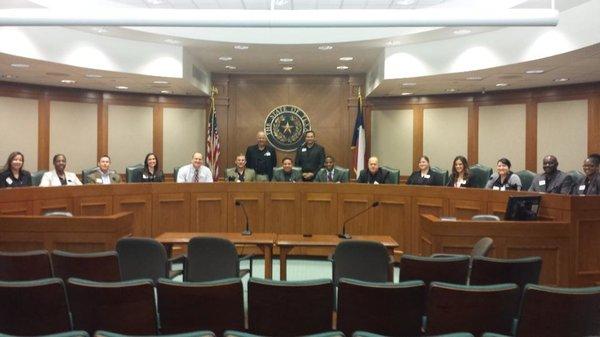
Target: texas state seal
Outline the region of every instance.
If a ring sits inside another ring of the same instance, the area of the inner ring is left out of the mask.
[[[311,129],[309,118],[303,110],[296,106],[290,105],[283,105],[275,108],[268,114],[265,121],[264,130],[267,136],[268,141],[276,148],[283,151],[294,151],[303,144],[305,133]]]

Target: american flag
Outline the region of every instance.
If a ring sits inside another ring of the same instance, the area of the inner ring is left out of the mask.
[[[351,148],[353,152],[353,168],[357,177],[364,168],[365,160],[366,145],[366,141],[364,125],[363,104],[359,88],[358,103],[358,109],[356,118],[355,123],[353,136]]]
[[[211,171],[213,175],[213,181],[218,181],[219,175],[219,166],[220,146],[216,113],[214,98],[215,91],[213,88],[213,93],[211,96],[211,111],[209,117],[209,122],[207,128],[206,156],[206,162]]]

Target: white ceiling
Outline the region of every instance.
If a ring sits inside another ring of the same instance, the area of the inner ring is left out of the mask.
[[[382,37],[361,39],[350,34],[347,42],[326,43],[325,34],[321,43],[308,43],[298,44],[291,36],[287,41],[285,34],[277,33],[286,43],[270,44],[245,42],[252,38],[253,30],[243,29],[248,36],[236,38],[241,42],[230,41],[226,42],[193,38],[194,28],[147,28],[137,29],[118,27],[103,27],[100,34],[97,27],[73,27],[69,29],[87,32],[91,41],[98,36],[107,36],[121,39],[159,43],[167,46],[180,45],[208,71],[214,74],[224,73],[239,74],[279,74],[283,75],[306,74],[346,74],[363,75],[369,72],[389,45],[400,46],[457,38],[454,28],[400,28],[375,31]],[[395,96],[407,91],[416,95],[449,93],[448,89],[453,89],[457,92],[470,92],[487,91],[600,81],[600,43],[592,46],[568,53],[534,61],[465,73],[457,73],[397,80],[386,80],[373,92],[373,96]],[[128,91],[154,93],[166,90],[175,94],[201,95],[196,87],[182,79],[168,78],[168,84],[153,84],[162,78],[122,72],[100,71],[4,54],[0,54],[0,72],[6,81],[86,88],[113,91],[116,85],[124,85],[129,87]],[[277,9],[409,9],[431,7],[481,6],[500,3],[521,8],[548,8],[551,0],[531,0],[527,1],[509,0],[417,0],[413,2],[406,0],[273,0]],[[87,0],[88,4],[127,7],[193,9],[270,9],[271,0],[154,0]],[[75,0],[2,0],[0,8],[28,8],[58,6],[82,6],[83,2]],[[557,0],[557,10],[566,10],[585,2],[585,0]],[[212,31],[196,28],[215,36],[218,41],[220,35],[236,36],[235,30],[219,29]],[[498,29],[493,27],[470,27],[470,36]],[[544,69],[544,74],[529,75],[523,72],[533,69]],[[14,68],[11,63],[27,63],[29,68]],[[322,51],[317,48],[323,45],[332,45],[332,50]],[[233,47],[239,43],[249,47],[245,50],[238,50]],[[310,34],[309,29],[296,30],[295,34]],[[560,83],[553,82],[557,78],[569,78],[568,82]],[[353,56],[353,61],[340,61],[339,57]],[[86,78],[86,74],[99,74],[103,78]],[[64,79],[74,79],[76,84],[60,83]],[[280,58],[294,58],[290,63],[280,62]],[[496,83],[509,83],[508,87],[496,87]],[[465,80],[473,76],[483,77],[481,80]],[[401,84],[413,82],[417,86],[407,87]],[[290,72],[282,69],[287,65],[294,67]],[[229,61],[218,60],[223,56],[232,57]],[[339,65],[349,66],[344,70],[337,69]],[[226,66],[235,66],[236,70],[226,69]],[[372,34],[363,29],[362,34]]]

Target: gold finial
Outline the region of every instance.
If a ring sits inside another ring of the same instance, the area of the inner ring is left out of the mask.
[[[214,86],[212,86],[211,91],[211,96],[218,95],[219,91],[218,93],[218,88]]]

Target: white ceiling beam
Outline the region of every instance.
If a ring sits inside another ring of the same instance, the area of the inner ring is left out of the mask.
[[[70,11],[63,9],[58,10],[48,9],[8,9],[0,10],[0,26],[151,26],[174,27],[266,27],[270,28],[285,27],[422,27],[465,26],[557,26],[559,15],[558,10],[548,9],[531,9],[479,10],[459,9],[371,10],[273,10],[201,10],[106,8],[91,8],[87,10],[78,9]]]

